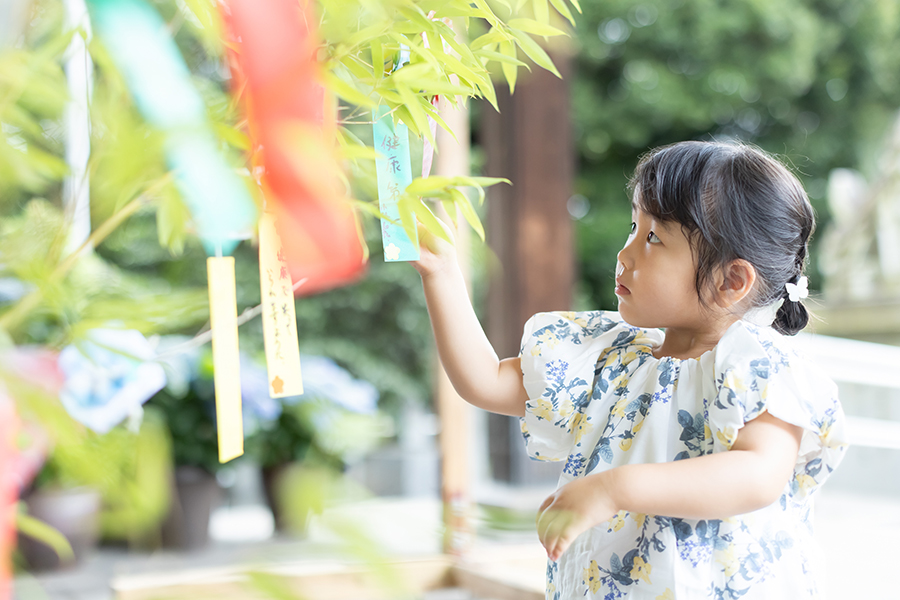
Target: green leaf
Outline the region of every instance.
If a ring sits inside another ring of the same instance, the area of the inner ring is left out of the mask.
[[[501,31],[500,29],[493,28],[487,33],[482,35],[474,40],[469,44],[469,48],[474,51],[484,47],[488,45],[508,40],[512,38]]]
[[[486,177],[457,176],[452,179],[451,184],[455,186],[468,186],[475,187],[479,195],[479,204],[483,204],[485,197],[484,187],[488,187],[500,183],[505,183],[511,185],[510,180],[504,178]]]
[[[338,153],[339,157],[346,159],[356,160],[360,159],[371,160],[377,160],[383,157],[382,155],[372,147],[347,144],[346,146],[342,146]]]
[[[68,539],[59,531],[46,523],[35,518],[21,511],[17,511],[15,516],[16,526],[19,532],[47,545],[57,554],[61,562],[67,562],[74,559],[74,553]]]
[[[355,199],[351,199],[350,202],[354,207],[376,218],[384,220],[390,220],[389,217],[381,212],[377,203],[378,202],[372,202]]]
[[[437,146],[432,134],[425,111],[422,107],[422,103],[428,103],[427,99],[421,96],[415,94],[408,88],[404,86],[402,87],[398,86],[398,91],[404,100],[404,105],[408,110],[416,124],[417,129],[431,142],[433,146]]]
[[[500,21],[490,8],[485,0],[473,0],[474,4],[480,9],[486,13],[485,19],[490,23],[492,27],[500,27]]]
[[[478,84],[479,89],[482,93],[485,99],[487,99],[497,112],[499,112],[499,107],[497,102],[496,93],[492,81],[488,78],[487,82]]]
[[[174,255],[179,255],[183,253],[187,232],[187,225],[191,219],[191,215],[172,185],[167,185],[161,192],[156,213],[158,241],[160,245],[168,249]]]
[[[542,23],[531,19],[523,18],[516,18],[508,22],[509,27],[530,33],[534,35],[549,36],[566,35],[565,32],[548,24]]]
[[[405,188],[405,193],[413,194],[421,196],[435,190],[439,190],[451,185],[451,178],[443,176],[430,176],[423,178],[416,178]]]
[[[547,0],[533,0],[532,4],[537,21],[543,24],[549,24],[549,10]],[[510,25],[512,27],[516,26]]]
[[[516,65],[505,62],[501,62],[501,69],[506,79],[510,89],[510,93],[514,93],[517,79],[517,75],[518,69]],[[500,44],[500,49],[503,54],[516,60],[519,64],[523,64],[515,57],[517,56],[516,47],[513,41],[505,41]],[[525,67],[531,69],[526,64]]]
[[[443,119],[440,114],[431,103],[426,102],[422,105],[429,117],[435,120],[438,125],[452,136],[454,140],[458,143],[458,140],[455,133]]]
[[[407,236],[411,240],[417,240],[417,224],[415,214],[415,206],[420,203],[419,199],[413,196],[402,195],[398,203],[398,210],[401,220],[402,226]]]
[[[324,82],[327,87],[340,97],[353,104],[365,107],[373,108],[377,105],[373,100],[328,71],[324,71],[323,76]]]
[[[223,140],[232,147],[244,151],[248,151],[251,146],[249,137],[246,133],[239,129],[220,122],[214,122],[213,128],[219,138]]]
[[[421,137],[421,133],[417,125],[410,112],[405,104],[398,104],[394,110],[394,113],[397,119],[402,122],[408,127],[409,131],[418,137]]]
[[[543,48],[538,45],[527,33],[511,28],[511,32],[518,41],[520,47],[526,55],[534,61],[538,65],[551,72],[558,77],[562,77]]]
[[[410,204],[412,209],[419,221],[431,233],[439,237],[452,244],[453,242],[445,227],[437,218],[429,208],[418,198],[413,198]]]
[[[373,39],[370,44],[373,67],[373,71],[376,81],[381,80],[384,76],[385,69],[383,48],[380,39]]]
[[[565,18],[570,22],[572,26],[576,25],[574,17],[569,9],[565,3],[565,0],[550,0],[550,2],[560,15],[561,15]]]
[[[485,241],[485,234],[483,226],[468,197],[456,188],[449,191],[456,205],[474,231],[478,234],[482,241]],[[483,194],[483,190],[480,192]]]
[[[583,13],[581,8],[578,0],[570,0],[570,1],[574,7],[575,7],[579,14]]]
[[[503,64],[518,66],[528,67],[527,63],[525,63],[517,59],[514,52],[515,48],[514,44],[511,42],[505,42],[505,44],[509,44],[513,50],[513,54],[511,55],[483,49],[476,52],[476,56]]]
[[[368,85],[374,85],[376,79],[371,72],[370,67],[357,56],[353,55],[349,55],[342,58],[340,62],[354,77],[354,84],[358,85],[361,83]]]

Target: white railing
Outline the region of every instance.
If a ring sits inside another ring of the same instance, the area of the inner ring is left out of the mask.
[[[796,347],[823,369],[836,383],[848,383],[882,387],[891,390],[900,390],[900,347],[812,334],[802,333],[796,336]],[[900,421],[857,416],[848,410],[847,421],[850,444],[855,445],[900,450]]]

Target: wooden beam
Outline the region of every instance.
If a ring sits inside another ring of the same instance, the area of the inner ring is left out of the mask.
[[[576,276],[572,220],[566,207],[572,194],[575,165],[570,122],[569,95],[567,79],[572,69],[567,52],[555,52],[552,57],[564,79],[536,67],[528,77],[523,73],[512,96],[506,86],[497,85],[499,113],[484,102],[480,141],[487,154],[487,175],[509,178],[514,185],[496,185],[489,190],[487,237],[497,260],[490,273],[487,319],[488,336],[501,358],[518,354],[524,322],[536,312],[571,309]],[[530,465],[523,452],[517,421],[508,417],[491,415],[489,419],[491,466],[494,479],[522,484],[535,484],[556,479],[554,466]]]

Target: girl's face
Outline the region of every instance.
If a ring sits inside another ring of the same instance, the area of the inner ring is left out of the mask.
[[[660,222],[633,205],[631,231],[624,247],[618,254],[618,261],[615,292],[618,298],[618,308],[623,319],[630,325],[647,328],[670,328],[701,329],[709,316],[704,310],[695,288],[696,264],[690,243],[678,222]]]

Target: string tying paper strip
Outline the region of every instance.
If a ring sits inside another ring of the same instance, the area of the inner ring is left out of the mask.
[[[110,56],[121,71],[140,111],[147,121],[165,134],[165,153],[181,195],[191,214],[194,226],[208,255],[216,255],[207,261],[210,297],[210,317],[213,334],[214,373],[220,461],[225,462],[243,454],[243,439],[234,268],[234,260],[228,256],[239,242],[251,235],[257,218],[256,209],[243,183],[219,152],[216,139],[207,120],[203,101],[191,83],[189,71],[160,16],[142,0],[89,0],[88,4],[97,32],[109,51]]]
[[[381,220],[384,257],[386,262],[418,260],[419,256],[418,240],[414,231],[412,240],[401,224],[400,201],[406,187],[412,182],[408,128],[402,123],[395,124],[388,108],[380,105],[375,111],[373,129],[375,149],[381,155],[376,161],[376,167],[380,213],[385,216]]]

